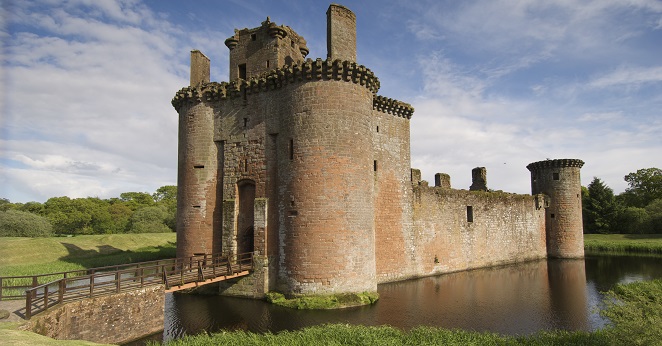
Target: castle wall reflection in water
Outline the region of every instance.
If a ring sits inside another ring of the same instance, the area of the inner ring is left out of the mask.
[[[606,323],[597,312],[602,298],[599,292],[607,290],[617,283],[662,278],[662,268],[659,257],[607,256],[589,256],[584,260],[546,260],[494,268],[489,268],[379,285],[380,300],[376,305],[330,311],[298,311],[271,305],[262,301],[216,296],[184,295],[170,295],[166,297],[166,314],[163,340],[169,340],[187,334],[217,331],[223,329],[238,329],[256,332],[291,330],[327,323],[343,323],[369,325],[387,325],[407,329],[422,325],[511,334],[528,334],[543,330],[594,330],[603,327]]]

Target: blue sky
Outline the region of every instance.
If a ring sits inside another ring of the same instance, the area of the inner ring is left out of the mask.
[[[449,173],[453,188],[469,189],[472,167],[487,167],[488,188],[521,193],[530,193],[528,163],[549,158],[578,158],[587,162],[582,170],[582,182],[585,186],[597,175],[618,193],[627,188],[623,176],[640,168],[662,167],[662,0],[496,0],[456,1],[376,0],[340,2],[357,15],[358,62],[370,68],[380,78],[382,95],[410,103],[417,109],[411,121],[412,166],[422,170],[424,179],[432,181],[436,172]],[[29,1],[7,0],[2,2],[1,34],[3,45],[0,78],[0,196],[13,202],[42,201],[55,196],[109,198],[128,191],[154,192],[158,186],[176,184],[177,136],[177,114],[169,103],[176,91],[188,84],[190,50],[199,49],[212,60],[212,81],[228,80],[228,51],[223,42],[236,28],[257,27],[269,15],[272,21],[290,26],[307,40],[311,58],[326,57],[326,11],[329,1],[244,1],[39,0]]]

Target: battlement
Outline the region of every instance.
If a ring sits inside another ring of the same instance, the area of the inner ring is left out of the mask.
[[[350,82],[364,86],[374,94],[379,90],[380,84],[379,80],[370,69],[353,61],[325,60],[319,58],[315,60],[308,59],[301,64],[295,64],[272,70],[257,77],[252,77],[248,80],[239,79],[220,83],[214,82],[196,86],[186,87],[177,92],[171,103],[175,109],[179,110],[184,103],[188,101],[201,100],[212,101],[238,97],[242,96],[244,91],[249,94],[277,89],[286,84],[319,80],[332,80]],[[380,108],[395,114],[410,118],[414,110],[411,106],[402,102],[377,96],[381,101],[377,101]]]
[[[575,167],[580,168],[584,165],[584,161],[577,159],[552,159],[554,160],[547,159],[549,160],[540,161],[532,163],[525,167],[530,171],[535,171],[548,168],[556,168]]]
[[[393,99],[377,95],[373,99],[373,109],[385,113],[395,115],[399,117],[410,119],[414,112],[414,108],[410,104]]]

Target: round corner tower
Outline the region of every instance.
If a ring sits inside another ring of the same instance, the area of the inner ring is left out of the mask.
[[[179,115],[178,155],[177,228],[177,257],[181,258],[206,253],[216,253],[220,251],[220,240],[219,235],[215,233],[215,223],[220,219],[213,217],[218,212],[216,195],[218,167],[217,156],[217,146],[214,140],[213,115],[214,111],[211,105],[197,97],[197,88],[208,83],[210,79],[210,61],[204,54],[195,49],[191,53],[191,63],[190,86],[181,90],[172,102]],[[186,93],[189,97],[182,97]]]
[[[329,60],[309,60],[294,68],[311,75],[297,83],[283,85],[278,140],[283,155],[279,155],[279,197],[282,222],[279,237],[281,243],[280,254],[279,289],[288,294],[326,294],[348,292],[376,291],[375,259],[374,200],[375,162],[372,147],[372,109],[377,80],[368,69],[355,63],[355,46],[345,40],[333,40],[338,32],[350,37],[355,36],[355,26],[346,18],[354,15],[347,9],[332,5],[329,10]]]
[[[531,173],[532,194],[545,194],[549,199],[549,205],[546,210],[546,228],[547,252],[549,257],[560,258],[580,258],[584,256],[581,190],[580,170],[584,162],[578,159],[555,159],[535,162],[528,165],[527,168]]]

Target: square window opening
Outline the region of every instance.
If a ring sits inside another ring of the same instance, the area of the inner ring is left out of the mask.
[[[559,173],[554,172],[553,175],[553,180],[560,180]]]

